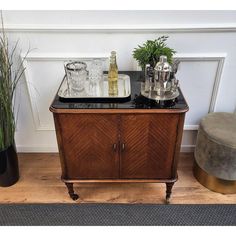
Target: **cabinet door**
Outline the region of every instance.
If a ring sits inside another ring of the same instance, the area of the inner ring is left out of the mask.
[[[122,147],[120,163],[120,168],[121,178],[124,178],[159,179],[171,178],[172,174],[172,166],[173,162],[179,115],[177,114],[145,114],[125,115],[125,114],[121,116],[121,147]]]
[[[58,120],[61,136],[61,160],[65,170],[64,173],[66,179],[89,179],[112,178],[119,178],[119,163],[118,140],[118,119],[117,115],[84,114],[58,114]]]

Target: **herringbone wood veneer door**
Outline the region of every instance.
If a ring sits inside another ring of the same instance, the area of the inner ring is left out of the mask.
[[[63,133],[62,144],[63,142],[63,153],[66,153],[66,158],[64,158],[65,163],[65,167],[67,170],[67,178],[72,179],[81,178],[79,179],[87,178],[85,179],[115,178],[119,178],[119,160],[118,137],[118,115],[86,114],[60,114],[59,123],[65,122],[66,125],[60,125],[61,133]]]
[[[133,115],[125,114],[121,116],[121,143],[122,151],[121,149],[120,168],[121,178],[144,178],[142,179],[162,178],[162,179],[171,177],[173,157],[174,157],[175,144],[176,140],[177,127],[179,116],[178,114],[137,114]]]

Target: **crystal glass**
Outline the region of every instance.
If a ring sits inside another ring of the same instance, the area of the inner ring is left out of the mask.
[[[71,91],[77,93],[75,92],[80,92],[84,90],[86,80],[88,75],[88,71],[86,70],[87,66],[86,63],[79,61],[73,61],[75,62],[70,62],[65,65],[66,76],[67,76],[69,86]]]
[[[91,66],[91,68],[89,72],[89,78],[90,82],[95,82],[93,83],[100,82],[102,80],[103,76],[103,64],[101,59],[93,59]]]
[[[91,95],[96,95],[100,92],[98,90],[100,82],[103,80],[103,63],[101,59],[94,59],[92,62],[91,67],[89,73],[89,89],[88,93]]]

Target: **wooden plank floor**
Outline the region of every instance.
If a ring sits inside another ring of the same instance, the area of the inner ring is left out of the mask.
[[[60,179],[60,166],[58,154],[19,154],[20,169],[21,177],[18,183],[13,186],[6,188],[0,188],[0,203],[75,203],[69,197],[65,186]],[[100,183],[94,184],[83,183],[75,185],[76,192],[80,194],[80,199],[75,202],[82,203],[155,203],[160,204],[164,203],[165,193],[165,184],[141,183]],[[193,153],[181,153],[180,161],[178,170],[179,178],[178,182],[174,186],[171,201],[174,204],[193,204],[197,203],[201,204],[222,203],[230,204],[228,203],[236,204],[236,194],[232,194],[224,195],[219,193],[215,193],[205,188],[196,181],[192,174]]]

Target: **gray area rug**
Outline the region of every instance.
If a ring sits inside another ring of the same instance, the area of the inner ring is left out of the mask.
[[[223,204],[219,205],[166,205],[144,204],[2,204],[0,207],[0,225],[11,226],[11,225],[16,226],[22,225],[27,226],[69,225],[74,226],[108,226],[142,226],[146,225],[153,226],[203,226],[207,225],[212,226],[236,226],[236,205]]]

